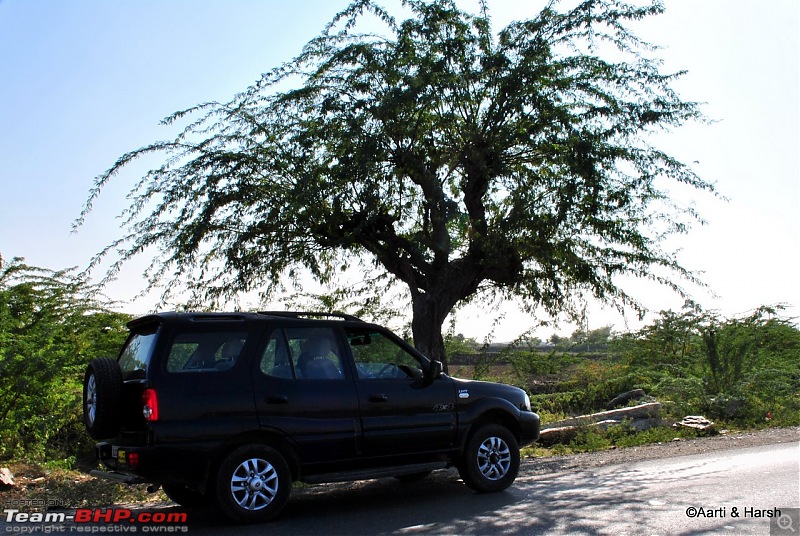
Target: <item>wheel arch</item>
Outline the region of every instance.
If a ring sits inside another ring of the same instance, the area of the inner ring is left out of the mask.
[[[498,424],[503,426],[509,430],[519,442],[522,435],[522,430],[518,420],[519,416],[519,410],[506,400],[500,399],[484,399],[481,404],[472,408],[467,417],[467,421],[471,424],[466,432],[461,438],[459,444],[459,450],[462,451],[476,431],[487,424]]]
[[[290,441],[282,434],[273,430],[255,430],[233,436],[223,444],[214,457],[209,475],[215,475],[220,466],[225,458],[235,450],[245,445],[256,444],[266,445],[274,448],[279,451],[286,461],[288,466],[293,480],[297,480],[300,474],[300,462]]]

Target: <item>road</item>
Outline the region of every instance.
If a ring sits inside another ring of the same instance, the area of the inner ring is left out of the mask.
[[[580,471],[539,473],[535,461],[526,461],[515,484],[508,491],[497,494],[475,494],[459,481],[457,473],[412,484],[402,484],[392,480],[374,481],[349,485],[321,486],[300,490],[290,502],[279,519],[265,525],[249,527],[231,527],[214,518],[190,520],[190,534],[350,535],[355,534],[492,534],[521,535],[536,534],[637,535],[717,533],[726,534],[770,534],[770,518],[744,517],[749,512],[782,510],[784,530],[774,533],[800,534],[797,509],[790,513],[789,508],[800,509],[800,442],[724,450],[704,454],[595,467]],[[688,517],[688,508],[694,508],[714,517]]]
[[[453,470],[412,484],[386,480],[298,488],[280,518],[264,525],[232,526],[213,513],[188,511],[188,525],[177,527],[138,524],[66,526],[66,532],[85,530],[152,532],[161,529],[179,529],[193,535],[412,535],[421,534],[496,535],[577,534],[589,535],[788,534],[800,535],[800,442],[730,449],[644,461],[597,465],[579,469],[553,470],[550,462],[525,461],[515,484],[505,492],[493,494],[474,494],[460,480]],[[21,532],[19,524],[0,522],[0,533]],[[772,534],[769,518],[752,516],[774,512],[777,507],[784,517],[772,519]],[[186,512],[178,507],[153,510],[162,513]],[[701,513],[697,518],[686,513]]]

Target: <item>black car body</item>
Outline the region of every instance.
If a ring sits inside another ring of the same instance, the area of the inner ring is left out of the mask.
[[[130,335],[117,360],[95,359],[87,369],[84,391],[86,428],[98,440],[97,456],[109,471],[96,474],[130,483],[148,482],[162,485],[169,496],[183,505],[214,503],[233,520],[247,522],[267,519],[277,514],[287,499],[292,481],[319,482],[354,480],[390,476],[406,479],[422,478],[432,470],[455,465],[468,485],[483,492],[508,488],[516,476],[519,464],[519,447],[538,439],[539,417],[531,411],[526,392],[508,385],[455,379],[441,373],[441,363],[429,360],[386,329],[343,314],[311,319],[307,313],[261,313],[166,313],[144,316],[129,323]]]

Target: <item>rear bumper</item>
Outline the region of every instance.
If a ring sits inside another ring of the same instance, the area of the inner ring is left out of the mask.
[[[520,425],[521,431],[519,446],[525,446],[534,442],[539,438],[540,430],[540,419],[539,415],[533,412],[521,411],[518,421]]]
[[[180,448],[159,446],[130,446],[101,442],[95,448],[97,458],[108,471],[96,471],[94,476],[127,484],[156,483],[172,483],[185,485],[191,488],[203,489],[209,475],[213,450],[207,445],[184,446]]]

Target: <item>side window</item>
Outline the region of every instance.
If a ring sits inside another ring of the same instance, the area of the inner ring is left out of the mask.
[[[294,362],[288,349],[283,329],[275,329],[272,334],[260,360],[260,368],[261,372],[269,376],[281,378],[292,379],[295,377]]]
[[[335,380],[344,378],[341,356],[342,354],[334,328],[325,327],[315,328],[288,328],[284,330],[286,336],[287,352],[293,361],[296,377],[300,380],[306,379],[321,380]]]
[[[423,378],[423,373],[420,363],[417,358],[380,331],[368,330],[356,328],[346,328],[347,338],[355,363],[359,379],[394,379]]]
[[[152,353],[153,346],[156,338],[156,326],[150,326],[148,330],[143,330],[131,336],[122,351],[118,361],[124,380],[139,379],[144,379],[146,376],[146,372]]]
[[[224,331],[225,332],[192,332],[180,333],[175,336],[171,344],[166,362],[167,371],[176,373],[222,371],[232,368],[240,356],[246,342],[248,333]]]

